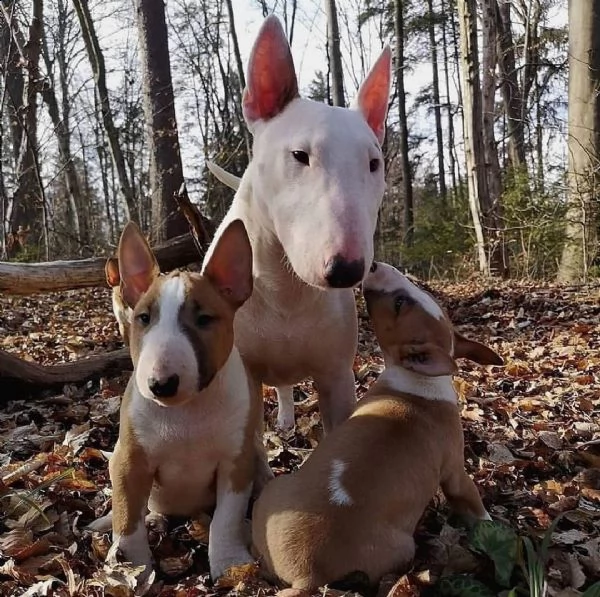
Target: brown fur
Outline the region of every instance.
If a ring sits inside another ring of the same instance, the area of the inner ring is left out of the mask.
[[[427,505],[440,485],[453,509],[468,517],[481,518],[487,515],[474,484],[464,470],[463,437],[458,405],[450,401],[424,398],[419,395],[396,390],[393,382],[382,380],[373,385],[351,418],[326,436],[298,472],[277,478],[266,487],[255,505],[253,515],[253,542],[267,572],[295,588],[309,590],[340,580],[357,571],[364,572],[373,584],[385,573],[408,568],[414,554],[414,530]],[[481,363],[502,362],[499,356],[483,345],[456,336],[447,317],[435,318],[416,301],[406,300],[397,312],[395,306],[396,295],[380,292],[364,293],[381,348],[395,363],[402,362],[407,370],[430,367],[434,375],[448,375],[456,368],[451,352],[453,344]],[[342,485],[342,498],[332,490],[338,488]]]

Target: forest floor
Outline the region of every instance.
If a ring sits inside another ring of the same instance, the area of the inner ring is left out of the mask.
[[[598,287],[571,288],[529,284],[498,284],[491,288],[472,281],[459,284],[437,283],[430,285],[462,333],[493,346],[507,361],[504,367],[485,368],[463,361],[456,379],[464,425],[466,466],[475,481],[496,524],[483,540],[448,522],[448,512],[441,499],[436,499],[424,516],[415,535],[418,547],[414,567],[407,576],[384,578],[376,594],[393,597],[424,594],[449,595],[509,595],[508,589],[519,586],[518,593],[527,595],[527,537],[544,563],[549,595],[575,596],[600,579],[600,299]],[[0,596],[35,595],[111,595],[122,597],[133,594],[136,571],[124,565],[111,568],[103,562],[110,544],[108,536],[84,532],[83,527],[111,506],[107,459],[117,439],[119,402],[129,374],[124,375],[32,399],[18,395],[0,397]],[[111,311],[109,290],[99,289],[27,298],[0,297],[0,348],[44,364],[71,360],[122,346]],[[170,596],[274,594],[277,590],[243,568],[215,587],[207,574],[206,521],[170,520],[168,534],[150,533],[157,569],[156,582],[148,594]],[[266,435],[271,465],[277,474],[293,470],[308,456],[321,435],[318,412],[311,385],[299,387],[296,432],[286,439],[269,430]],[[365,313],[360,307],[360,349],[355,368],[359,397],[375,378],[383,365]],[[272,429],[275,413],[274,394],[266,390],[268,427]],[[539,545],[544,534],[550,539],[547,552]],[[439,578],[459,579],[462,584],[439,583]],[[342,595],[340,590],[328,589],[320,595]],[[561,515],[554,529],[547,531],[557,515]],[[530,553],[529,566],[536,564]]]

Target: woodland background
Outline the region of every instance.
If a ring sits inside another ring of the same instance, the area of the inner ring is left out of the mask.
[[[257,28],[262,14],[274,12],[282,18],[298,62],[298,30],[304,28],[323,55],[303,93],[316,100],[346,106],[382,44],[390,42],[396,57],[385,150],[388,188],[381,210],[377,240],[378,256],[422,276],[460,277],[478,271],[486,275],[583,280],[596,275],[600,118],[599,97],[600,63],[598,2],[587,0],[571,0],[569,23],[566,0],[325,0],[171,0],[164,5],[150,1],[2,0],[0,18],[0,207],[4,224],[0,232],[3,259],[30,261],[98,255],[113,251],[125,220],[134,218],[158,241],[187,231],[183,217],[177,215],[173,196],[185,178],[192,200],[218,224],[233,195],[206,172],[205,159],[210,159],[241,175],[251,154],[251,141],[239,108],[247,55],[241,55],[240,40],[250,35],[235,25],[254,8]]]
[[[0,0],[0,454],[0,597],[133,596],[140,570],[106,563],[109,535],[85,533],[84,525],[107,512],[112,500],[107,464],[118,434],[119,406],[132,364],[113,317],[103,268],[127,219],[136,220],[160,248],[157,253],[163,271],[200,260],[179,206],[181,184],[206,218],[197,229],[207,231],[222,218],[234,194],[206,172],[206,159],[242,175],[251,153],[251,140],[239,109],[249,49],[263,16],[274,11],[286,26],[305,96],[346,106],[383,44],[390,42],[396,57],[385,147],[387,186],[376,236],[377,256],[426,279],[461,333],[489,344],[505,358],[505,367],[484,368],[462,362],[455,380],[465,435],[465,464],[494,520],[467,534],[436,498],[416,529],[417,555],[410,574],[383,578],[377,597],[460,596],[599,597],[600,585],[600,305],[598,298],[598,198],[600,178],[600,0],[499,0],[104,0]],[[236,570],[216,587],[207,575],[207,519],[200,518],[149,530],[158,576],[148,595],[170,597],[275,595],[276,588],[257,578],[254,569]],[[297,426],[286,438],[274,431],[276,400],[272,390],[265,387],[266,447],[276,475],[296,469],[317,445],[322,433],[313,386],[308,382],[295,387]],[[359,298],[359,348],[353,369],[359,398],[378,375],[384,362]],[[329,588],[318,594],[339,597],[347,593]]]

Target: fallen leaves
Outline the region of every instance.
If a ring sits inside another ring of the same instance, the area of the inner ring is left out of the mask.
[[[472,282],[432,284],[461,333],[489,344],[505,358],[506,367],[484,368],[463,360],[455,380],[463,418],[466,465],[494,518],[507,522],[521,536],[542,537],[558,514],[563,514],[549,547],[548,584],[552,595],[578,595],[600,577],[600,303],[596,287],[572,288],[510,283],[491,290]],[[140,569],[105,561],[110,547],[109,534],[85,532],[84,525],[109,512],[111,496],[107,465],[117,437],[118,411],[127,375],[82,387],[65,387],[62,392],[29,403],[24,395],[5,402],[0,413],[0,596],[129,596],[135,593],[166,597],[196,597],[228,593],[236,595],[274,595],[278,589],[256,578],[256,568],[235,567],[216,587],[208,579],[207,545],[210,517],[153,523],[149,534],[157,564],[154,586],[138,584]],[[64,361],[120,347],[117,325],[110,310],[110,291],[99,290],[53,294],[40,299],[0,297],[0,345],[7,350],[43,364]],[[406,576],[388,575],[379,586],[380,597],[419,596],[444,577],[448,595],[461,591],[484,591],[480,583],[496,577],[493,563],[468,547],[468,534],[448,524],[446,507],[439,500],[424,515],[416,536],[418,548],[413,570]],[[278,475],[298,468],[322,439],[317,400],[310,381],[295,387],[297,429],[285,435],[275,431],[276,401],[273,390],[265,389],[267,429],[265,439],[271,466]],[[384,367],[363,304],[359,300],[359,349],[354,366],[358,396],[362,396]],[[325,588],[319,595],[337,596],[344,593]]]

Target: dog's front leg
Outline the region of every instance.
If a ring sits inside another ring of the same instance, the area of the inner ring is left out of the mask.
[[[116,557],[117,550],[121,552],[125,560],[137,566],[147,566],[141,578],[147,578],[152,569],[152,557],[149,545],[145,523],[145,517],[149,495],[152,487],[153,475],[141,448],[134,445],[128,447],[118,442],[109,464],[110,476],[113,488],[112,507],[112,518],[113,544],[108,554],[111,559]]]
[[[318,394],[319,408],[325,433],[327,433],[350,417],[356,406],[356,401],[355,380],[352,368],[349,367],[329,375],[319,375],[314,377],[314,381]]]
[[[244,459],[247,466],[241,467],[240,463],[230,462],[220,463],[217,472],[217,498],[215,512],[210,526],[209,545],[209,560],[211,577],[215,580],[224,574],[227,569],[235,565],[245,564],[254,561],[248,550],[249,539],[245,530],[245,517],[252,488],[254,472],[254,454],[248,459]]]

